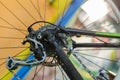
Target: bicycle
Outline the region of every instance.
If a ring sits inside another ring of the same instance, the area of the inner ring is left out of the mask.
[[[92,77],[92,78],[97,80],[98,79],[108,80],[108,76],[105,76],[105,74],[102,70],[98,73],[101,75],[96,76],[92,75],[92,73],[82,62],[75,53],[72,54],[73,49],[73,48],[80,47],[118,47],[116,48],[120,47],[120,44],[118,43],[82,43],[78,44],[74,42],[71,38],[71,36],[78,36],[83,35],[96,36],[114,38],[120,38],[120,34],[116,33],[109,33],[92,31],[82,30],[75,29],[63,28],[59,25],[56,25],[52,23],[45,21],[37,21],[33,23],[28,27],[28,35],[26,35],[26,37],[23,42],[24,46],[26,43],[30,43],[30,47],[28,47],[32,53],[29,55],[32,55],[32,58],[28,60],[15,59],[15,58],[9,56],[7,60],[7,67],[10,71],[15,77],[16,79],[21,80],[20,76],[16,75],[13,70],[17,69],[17,68],[19,65],[33,67],[33,66],[41,64],[43,66],[47,66],[51,67],[56,66],[60,67],[60,65],[71,80],[83,80],[83,79],[79,72],[75,67],[73,64],[75,63],[73,61],[73,63],[69,60],[68,56],[69,57],[72,55],[77,59],[79,64],[83,64],[82,65]],[[36,73],[37,69],[36,67],[35,73],[32,79],[35,79],[36,76],[39,71],[37,72]],[[33,30],[35,29],[32,27],[36,26],[34,25],[41,26],[41,28],[37,29]],[[52,57],[52,59],[49,63],[49,58],[45,58],[47,57]],[[19,31],[22,33],[24,33],[25,32]],[[17,28],[14,29],[18,30]],[[64,77],[67,79],[69,78]],[[61,73],[64,74],[64,72]],[[60,69],[62,72],[61,68]],[[43,75],[44,77],[44,72]],[[108,71],[107,73],[109,73]],[[113,74],[112,76],[114,76]],[[55,72],[56,74],[56,71]]]

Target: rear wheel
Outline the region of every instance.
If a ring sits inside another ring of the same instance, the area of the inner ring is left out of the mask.
[[[10,71],[6,69],[6,60],[8,56],[15,58],[24,60],[25,59],[29,59],[27,60],[34,59],[34,55],[30,52],[29,48],[29,44],[28,44],[25,46],[24,47],[21,43],[27,34],[28,34],[27,29],[29,25],[37,21],[47,21],[53,23],[58,22],[56,21],[60,18],[60,14],[61,16],[66,13],[65,12],[71,2],[70,0],[65,0],[63,4],[63,0],[41,0],[28,0],[24,1],[18,0],[9,0],[11,1],[5,0],[1,0],[0,3],[0,15],[0,35],[1,33],[0,39],[0,43],[1,43],[0,47],[0,51],[2,54],[0,57],[0,70],[1,70],[0,74],[0,78],[1,80],[18,79],[29,79],[27,80],[35,79],[35,80],[39,78],[40,79],[47,80],[58,79],[57,75],[61,75],[61,79],[68,79],[68,77],[63,77],[66,76],[65,73],[60,66],[57,61],[55,56],[49,57],[47,57],[46,62],[42,64],[39,66],[31,67],[33,66],[26,66],[18,67],[18,69],[14,70],[10,70]],[[36,25],[35,24],[36,29],[48,24],[41,23]],[[57,73],[60,72],[62,73]],[[60,22],[62,22],[61,20]],[[58,64],[58,68],[57,66]],[[47,72],[46,70],[47,68]],[[50,74],[52,75],[49,75]],[[48,78],[50,79],[47,79]]]

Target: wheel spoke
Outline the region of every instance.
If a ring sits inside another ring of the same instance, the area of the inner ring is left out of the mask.
[[[38,67],[37,65],[35,68],[35,70],[34,75],[32,79],[30,80],[34,80],[36,76],[35,74],[36,74]]]
[[[120,62],[116,61],[118,60],[113,60],[101,57],[91,55],[87,54],[81,53],[79,54],[83,55],[96,58],[109,61],[117,63],[120,63]]]
[[[10,70],[9,72],[5,74],[1,79],[0,77],[0,80],[2,80],[10,74],[11,74]]]
[[[43,19],[41,14],[40,11],[39,1],[37,0],[37,2],[38,10],[36,7],[33,3],[32,0],[29,0],[32,5],[39,15],[40,20]]]
[[[23,57],[28,56],[33,54],[27,54],[23,55],[14,56],[12,57],[18,58],[19,57]],[[4,58],[0,58],[0,60],[7,59],[8,57]]]
[[[27,46],[16,46],[14,47],[0,47],[0,49],[11,49],[22,48],[30,48]]]
[[[25,49],[21,51],[13,56],[11,57],[18,57],[30,55],[31,54],[21,55],[20,54],[28,49],[29,48],[25,48]],[[1,66],[6,63],[6,61],[2,63],[0,65]],[[6,58],[0,58],[0,60],[4,59],[8,59]]]
[[[7,26],[0,26],[2,28],[10,29],[13,30],[17,30],[21,32],[21,31],[26,32],[28,31],[26,30],[16,28],[12,28]]]
[[[42,80],[44,80],[45,76],[45,65],[43,68]]]
[[[1,19],[8,24],[14,28],[12,29],[14,29],[20,32],[25,35],[25,33],[23,33],[20,29],[16,28],[13,24],[10,23],[6,20],[1,17],[0,18]],[[7,26],[6,28],[8,28]],[[9,29],[10,29],[10,28],[9,27]]]
[[[6,62],[7,61],[5,61],[1,63],[0,66],[4,65]]]
[[[63,70],[60,66],[59,64],[58,66],[59,70],[61,71],[62,77],[63,80],[66,79],[64,80],[68,80],[68,78]]]
[[[6,8],[16,19],[20,22],[27,28],[27,25],[24,23],[22,23],[24,22],[20,20],[9,8],[0,1],[0,4]]]
[[[26,12],[34,21],[37,21],[30,13],[18,0],[16,0],[17,2]]]
[[[95,65],[101,69],[103,69],[108,72],[108,70],[101,66],[96,63],[95,63],[87,58],[81,55],[80,55],[82,58],[86,60]]]
[[[0,35],[0,38],[7,39],[23,39],[21,40],[25,39],[23,38],[12,37],[1,37]]]

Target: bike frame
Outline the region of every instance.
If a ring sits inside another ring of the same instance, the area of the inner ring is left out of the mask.
[[[113,33],[99,32],[95,31],[81,30],[75,29],[65,28],[61,28],[63,31],[64,33],[64,31],[69,34],[74,35],[78,35],[76,34],[82,35],[95,36],[100,37],[113,38],[118,38],[119,39],[120,38],[120,34],[118,33]],[[74,48],[79,47],[116,47],[114,48],[118,47],[116,48],[120,47],[120,43],[109,43],[106,42],[102,43],[73,43],[73,46]],[[70,59],[76,61],[72,63],[75,65],[78,69],[79,67],[80,64],[78,63],[79,64],[75,64],[73,63],[77,63],[76,59],[74,57],[70,57]],[[25,67],[28,68],[27,70],[31,69],[29,68],[31,67]],[[13,80],[15,79],[14,77]]]
[[[83,35],[94,36],[101,37],[112,38],[116,38],[120,39],[120,33],[113,33],[103,32],[91,31],[85,30],[71,29],[67,29],[67,28],[63,30],[67,31],[69,34],[76,35],[76,34]],[[103,43],[73,43],[74,48],[79,47],[118,47],[116,48],[120,47],[120,43],[109,43],[105,42]]]
[[[82,35],[95,36],[101,37],[114,38],[120,38],[120,34],[118,33],[110,33],[104,32],[90,31],[84,30],[70,29],[65,29],[67,32],[74,35],[78,34]],[[74,43],[73,46],[74,48],[79,47],[118,47],[116,48],[120,47],[120,44],[118,43],[77,43],[79,44]],[[22,67],[17,73],[18,75],[23,75],[30,70],[30,67]],[[64,26],[66,22],[68,22],[69,19],[68,19],[64,21],[65,22],[60,24],[63,26]],[[23,72],[22,73],[24,74],[21,74],[21,70],[26,69],[27,68],[27,71]],[[72,61],[74,58],[69,57],[71,58]],[[14,76],[13,80],[16,78]]]
[[[69,7],[66,13],[62,16],[64,21],[63,20],[60,24],[61,26],[65,26],[70,19],[74,14],[78,8],[79,8],[84,1],[85,0],[73,0],[71,5]],[[31,69],[31,67],[25,66],[21,67],[16,73],[17,76],[18,74],[20,78],[24,79]],[[30,56],[26,59],[30,60],[28,59],[33,59],[33,56]],[[11,80],[16,80],[16,77],[13,76]],[[60,22],[58,21],[61,21],[61,19],[57,21],[56,24]]]

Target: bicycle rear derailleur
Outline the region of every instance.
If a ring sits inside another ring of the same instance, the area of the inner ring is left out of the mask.
[[[32,26],[37,23],[33,23],[28,29],[29,34],[27,35],[25,40],[23,42],[24,46],[25,45],[27,41],[30,45],[30,51],[32,51],[32,54],[33,52],[35,58],[32,60],[27,60],[15,59],[11,57],[8,57],[7,62],[7,67],[9,70],[13,70],[17,68],[19,65],[24,66],[31,66],[38,65],[44,62],[47,56],[48,57],[55,56],[56,52],[55,51],[55,46],[51,43],[55,43],[50,41],[52,40],[49,40],[54,38],[54,40],[56,40],[59,45],[58,46],[66,48],[67,52],[67,53],[71,53],[71,52],[73,48],[72,44],[72,40],[68,34],[67,36],[67,33],[59,27],[55,25],[50,23],[50,24],[38,29],[39,30],[34,31],[36,30],[33,30]]]

